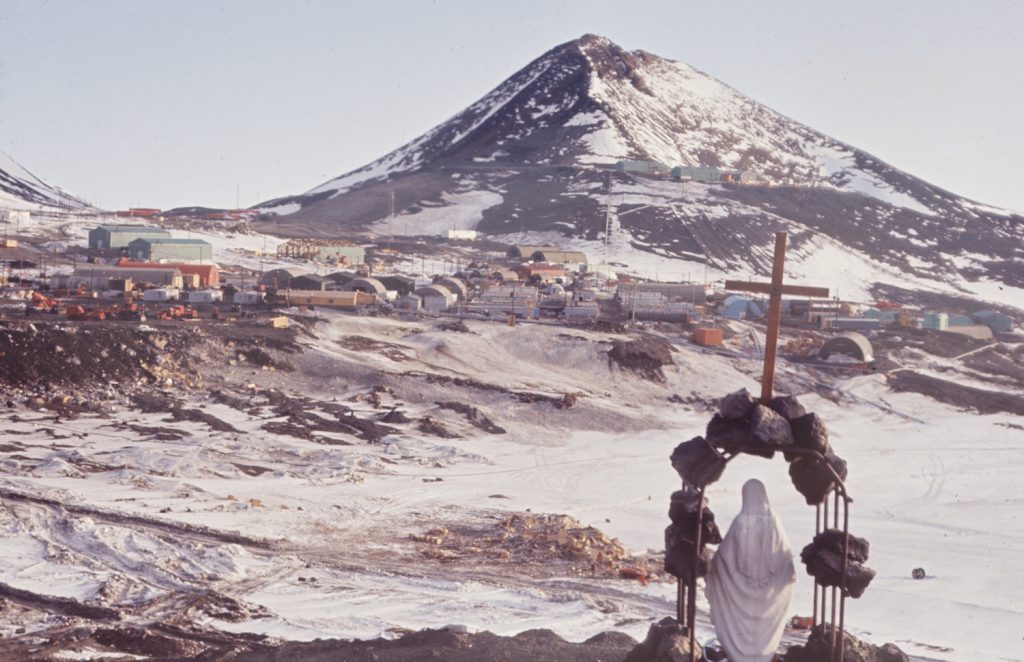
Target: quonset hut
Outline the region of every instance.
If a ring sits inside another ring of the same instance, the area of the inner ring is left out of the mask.
[[[848,332],[831,338],[825,342],[819,351],[818,357],[825,360],[834,355],[845,355],[866,363],[874,361],[872,346],[867,338],[858,332]]]

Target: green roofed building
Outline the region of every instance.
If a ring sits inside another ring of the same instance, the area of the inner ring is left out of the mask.
[[[157,262],[161,260],[203,262],[212,262],[212,246],[208,242],[198,239],[164,238],[137,238],[128,245],[128,254],[132,259]]]
[[[89,248],[100,249],[118,249],[127,247],[133,241],[140,238],[171,238],[170,232],[161,228],[131,225],[106,225],[97,227],[89,231]]]

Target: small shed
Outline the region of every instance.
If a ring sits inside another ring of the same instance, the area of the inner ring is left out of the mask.
[[[422,308],[422,298],[416,294],[410,293],[399,296],[396,300],[395,305],[395,309],[403,313],[410,313],[414,314],[419,312]]]
[[[832,355],[844,355],[856,359],[861,362],[870,362],[874,360],[872,345],[865,336],[856,332],[848,332],[831,338],[825,342],[819,351],[818,357],[827,361]]]
[[[223,292],[218,289],[208,289],[206,290],[193,290],[188,293],[188,299],[189,303],[211,303],[223,301]]]
[[[180,290],[176,288],[168,287],[146,289],[143,293],[143,300],[147,302],[160,302],[176,300],[180,297]]]
[[[311,273],[307,273],[293,278],[290,282],[288,288],[292,289],[310,291],[324,291],[333,285],[333,281],[325,276]]]
[[[242,291],[236,291],[233,296],[233,303],[241,305],[255,305],[260,303],[264,300],[265,296],[264,292],[253,290],[244,290]]]
[[[452,307],[456,302],[457,297],[443,285],[433,284],[416,289],[415,294],[421,297],[423,309],[433,313],[445,311]]]

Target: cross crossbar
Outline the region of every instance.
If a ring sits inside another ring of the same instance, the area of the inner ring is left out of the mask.
[[[742,281],[726,280],[724,289],[728,291],[742,291],[767,294],[771,294],[773,285],[768,283],[749,281]],[[828,298],[830,294],[830,290],[826,288],[815,287],[811,286],[783,285],[781,290],[782,294],[819,298]]]
[[[769,306],[764,354],[764,364],[761,399],[762,404],[768,405],[773,395],[774,378],[777,344],[781,319],[781,300],[783,294],[827,298],[830,291],[826,288],[783,285],[784,267],[787,236],[787,232],[777,232],[775,236],[772,277],[771,283],[764,283],[744,281],[726,281],[725,290],[765,293],[769,294]]]

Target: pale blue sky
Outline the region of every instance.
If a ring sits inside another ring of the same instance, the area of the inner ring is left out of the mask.
[[[455,114],[549,48],[589,32],[607,36],[627,49],[642,49],[691,64],[774,109],[948,189],[988,203],[1024,210],[1024,192],[1017,160],[1024,152],[1024,3],[988,1],[729,2],[497,1],[342,2],[94,1],[0,0],[0,147],[37,175],[105,207],[202,205],[234,206],[237,184],[243,207],[271,197],[298,193],[374,159]]]

